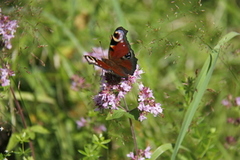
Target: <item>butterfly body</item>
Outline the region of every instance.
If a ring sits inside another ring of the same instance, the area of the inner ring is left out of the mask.
[[[108,59],[106,59],[102,58],[101,60],[91,56],[87,55],[84,56],[86,60],[87,60],[89,64],[93,64],[98,66],[108,71],[108,73],[112,74],[118,77],[127,78],[129,74],[130,75],[134,75],[133,74],[136,69],[137,62],[137,58],[136,58],[133,50],[132,50],[130,45],[127,39],[126,35],[128,31],[126,30],[122,27],[118,27],[114,32],[111,39],[108,55]]]

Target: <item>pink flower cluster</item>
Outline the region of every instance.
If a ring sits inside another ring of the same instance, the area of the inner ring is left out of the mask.
[[[153,95],[152,90],[147,87],[145,87],[142,83],[140,84],[139,85],[139,89],[140,91],[138,100],[139,104],[138,108],[141,113],[139,119],[141,121],[147,119],[146,114],[150,113],[154,115],[154,117],[162,113],[163,109],[161,108],[161,104],[155,102],[155,97]]]
[[[233,106],[240,106],[240,97],[233,98],[233,96],[231,95],[227,95],[229,96],[225,99],[223,99],[221,103],[223,104],[221,105],[227,106],[225,107],[229,108]]]
[[[82,129],[81,128],[89,126],[89,125],[93,123],[91,123],[92,120],[90,118],[86,119],[82,117],[81,116],[80,120],[78,120],[76,121],[77,127],[78,129]],[[94,126],[92,127],[93,126],[89,127],[94,129],[93,130],[94,132],[99,134],[108,130],[107,129],[105,126],[106,125],[100,124],[98,125],[94,123]]]
[[[129,76],[127,80],[123,78],[121,82],[122,83],[120,83],[116,85],[111,85],[106,82],[103,76],[103,79],[101,89],[101,90],[98,95],[95,96],[94,100],[96,104],[99,108],[97,109],[112,109],[114,110],[119,109],[121,99],[124,98],[127,93],[131,90],[132,86],[136,81],[136,80],[140,78],[140,74],[144,73],[140,69],[139,71],[138,66],[133,76]]]
[[[71,89],[75,91],[78,91],[85,88],[88,88],[90,85],[86,83],[84,78],[77,75],[73,75],[71,78],[72,82],[71,85]]]
[[[98,95],[96,95],[94,99],[95,103],[99,108],[96,110],[105,109],[112,109],[114,110],[119,109],[120,103],[121,101],[130,90],[131,92],[132,86],[138,81],[136,80],[141,78],[140,74],[141,75],[143,71],[139,69],[138,65],[137,68],[133,76],[129,75],[128,79],[127,80],[123,78],[121,82],[119,84],[115,85],[111,85],[109,84],[103,79],[101,90]],[[152,90],[151,90],[147,87],[146,87],[141,83],[137,83],[139,88],[138,103],[139,101],[138,109],[140,112],[139,120],[142,121],[148,118],[145,116],[149,113],[153,114],[155,117],[160,114],[162,113],[162,111],[161,104],[155,102],[155,98],[153,95]]]
[[[107,78],[107,74],[112,74],[108,72],[103,72],[104,74],[102,77],[101,88],[99,93],[94,98],[95,103],[98,108],[95,110],[110,109],[115,110],[119,109],[120,106],[121,108],[121,101],[125,96],[128,92],[130,92],[133,86],[133,84],[137,84],[139,89],[138,102],[139,103],[138,107],[137,107],[140,113],[139,120],[142,121],[148,118],[145,116],[150,113],[151,115],[152,113],[155,117],[158,115],[162,113],[163,109],[161,108],[161,104],[155,102],[155,98],[153,95],[152,90],[147,87],[146,87],[141,83],[137,82],[138,79],[141,79],[141,74],[144,72],[138,68],[140,67],[137,64],[137,67],[133,75],[129,75],[127,79],[123,78],[119,80],[120,83],[114,83],[110,84],[110,82]],[[100,48],[93,48],[93,52],[89,53],[85,53],[84,55],[88,55],[93,56],[100,59],[103,57],[106,57],[107,51]]]
[[[0,34],[2,37],[2,41],[4,45],[7,49],[11,49],[12,47],[10,40],[13,38],[14,38],[14,34],[16,31],[17,26],[18,28],[17,21],[15,20],[10,20],[8,16],[6,16],[2,15],[1,11],[1,7],[0,10]]]
[[[234,97],[230,94],[224,99],[223,99],[221,103],[229,110],[234,110],[235,112],[236,108],[239,108],[240,104],[240,97]],[[229,148],[230,147],[233,145],[236,145],[236,142],[239,141],[236,135],[234,136],[235,135],[230,135],[225,138],[225,142],[226,141],[224,146]],[[226,122],[233,125],[235,127],[239,127],[240,123],[240,117],[236,115],[233,116],[235,117],[231,117],[227,116]],[[227,112],[226,113],[228,116]],[[229,124],[228,126],[230,126]]]
[[[131,158],[131,160],[145,160],[147,157],[147,159],[151,158],[151,154],[152,154],[150,151],[151,148],[149,146],[144,150],[139,149],[141,150],[139,150],[137,155],[134,155],[133,151],[132,153],[131,151],[128,155],[127,153],[127,157]]]
[[[11,76],[15,76],[14,72],[6,68],[4,69],[0,68],[0,82],[1,86],[5,87],[3,86],[9,86],[10,84],[9,76],[10,77]]]
[[[89,120],[85,119],[86,118],[81,117],[81,119],[76,121],[77,127],[78,128],[80,129],[81,128],[87,125]]]

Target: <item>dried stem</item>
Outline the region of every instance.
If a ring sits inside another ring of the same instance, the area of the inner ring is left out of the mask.
[[[16,106],[22,121],[23,125],[26,130],[27,126],[24,115],[22,111],[22,107],[21,106],[16,98],[14,91],[12,87],[10,87],[11,92],[13,96],[14,100]],[[29,141],[29,145],[31,150],[31,152],[33,159],[35,159],[35,155],[34,148],[32,141]]]

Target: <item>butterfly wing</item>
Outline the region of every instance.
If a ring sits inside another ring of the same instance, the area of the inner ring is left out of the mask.
[[[113,73],[118,76],[121,77],[127,78],[128,74],[133,75],[133,74],[136,69],[137,59],[135,56],[133,51],[130,46],[129,42],[128,42],[126,37],[127,31],[122,27],[118,27],[115,31],[113,35],[110,43],[109,54],[109,59],[104,59],[100,60],[94,57],[86,55],[84,56],[86,60],[87,60],[89,64],[93,64],[98,66],[108,71],[110,71],[110,73]]]
[[[108,71],[110,71],[121,77],[127,78],[128,76],[124,71],[123,69],[119,67],[116,63],[108,59],[103,59],[101,60],[91,56],[86,55],[84,56],[86,60],[87,60],[89,64],[93,64],[98,66]]]
[[[115,31],[113,35],[110,43],[109,52],[109,59],[117,64],[123,72],[127,74],[133,75],[133,74],[136,69],[137,59],[135,56],[134,52],[131,48],[126,36],[128,31],[126,30],[122,27],[118,27]]]

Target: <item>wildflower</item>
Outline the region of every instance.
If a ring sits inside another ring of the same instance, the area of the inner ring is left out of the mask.
[[[235,100],[236,105],[239,106],[240,106],[240,97],[236,97]]]
[[[106,81],[105,82],[105,78],[103,75],[102,87],[101,85],[101,90],[98,95],[95,96],[94,99],[96,106],[98,106],[97,110],[104,109],[110,109],[115,110],[119,109],[120,103],[123,97],[124,98],[127,93],[131,91],[133,84],[136,83],[137,79],[140,79],[143,72],[144,71],[140,70],[138,64],[136,70],[133,75],[129,75],[128,79],[126,79],[122,78],[120,83],[114,85],[110,84]],[[138,103],[139,101],[138,110],[141,112],[139,118],[140,121],[147,119],[146,116],[149,113],[154,115],[154,117],[155,117],[163,112],[162,111],[161,104],[155,102],[155,98],[153,94],[152,90],[140,83],[139,86],[139,90]]]
[[[139,103],[138,108],[141,113],[140,114],[139,120],[142,121],[146,119],[146,115],[149,113],[153,114],[154,116],[155,117],[160,114],[161,114],[163,110],[162,111],[161,105],[160,103],[156,103],[155,100],[155,96],[154,98],[152,90],[147,87],[146,87],[141,83],[140,85],[139,83],[139,88],[140,92],[138,97],[138,101]]]
[[[9,77],[11,76],[15,76],[14,72],[6,68],[4,69],[0,68],[0,83],[3,87],[6,86],[10,85],[10,82]]]
[[[127,153],[127,157],[131,158],[131,160],[145,160],[146,158],[149,159],[151,158],[151,154],[152,154],[150,151],[151,148],[149,146],[144,150],[139,149],[137,156],[136,154],[135,156],[133,152],[130,152],[128,155]]]
[[[152,154],[150,151],[151,147],[149,145],[144,151],[144,153],[143,153],[146,158],[151,158],[151,154]]]
[[[118,95],[121,97],[125,95],[124,92],[122,92],[119,94],[117,94],[121,91],[117,92],[115,92],[114,87],[115,89],[119,88],[119,85],[114,86],[112,85],[107,85],[106,81],[105,83],[104,81],[102,84],[102,89],[99,93],[99,94],[94,97],[95,104],[100,108],[98,109],[118,109],[117,105],[118,106],[120,102]]]
[[[99,134],[103,132],[107,131],[107,129],[105,125],[99,125],[97,126],[96,126],[93,128],[95,132]]]
[[[232,107],[231,106],[231,102],[229,100],[225,99],[224,100],[223,99],[221,103],[223,103],[221,104],[227,107],[228,108]]]
[[[119,109],[121,99],[125,97],[125,96],[131,89],[136,80],[140,78],[140,74],[141,74],[144,72],[140,70],[138,66],[137,67],[137,68],[133,76],[129,75],[128,79],[126,79],[122,78],[122,81],[120,83],[113,85],[110,84],[105,81],[105,77],[103,75],[101,90],[98,95],[95,96],[94,99],[96,106],[100,107],[96,110],[103,109],[112,109],[114,110]]]
[[[227,136],[229,137],[225,137],[227,138],[225,139],[227,143],[227,144],[231,144],[229,145],[234,144],[238,141],[232,136]]]
[[[90,85],[85,83],[85,79],[77,75],[73,75],[71,78],[72,81],[71,88],[72,89],[75,91],[77,91],[83,88],[85,88],[90,87],[88,86]]]
[[[5,130],[4,129],[1,125],[0,130],[1,131]]]
[[[130,159],[134,160],[135,157],[133,152],[129,152],[131,153],[127,154],[127,157],[132,158]]]
[[[87,125],[88,123],[86,119],[82,117],[81,119],[76,121],[77,126],[79,129]]]
[[[4,45],[7,49],[11,49],[12,47],[11,42],[10,42],[13,37],[14,39],[14,34],[16,31],[17,26],[18,28],[17,21],[15,20],[10,20],[8,16],[6,16],[2,15],[1,10],[0,8],[0,34],[2,38],[3,47]]]
[[[111,73],[112,72],[107,72],[103,70],[103,73],[100,92],[94,97],[94,100],[97,107],[96,110],[107,109],[115,110],[119,109],[121,100],[124,98],[127,93],[131,91],[133,84],[137,83],[139,86],[139,90],[140,92],[138,98],[139,105],[138,106],[139,111],[141,112],[139,118],[140,121],[147,119],[146,116],[149,113],[154,115],[154,117],[155,117],[161,113],[162,113],[161,103],[156,103],[153,94],[152,90],[147,87],[145,87],[142,83],[138,84],[136,80],[141,79],[141,74],[144,73],[141,69],[140,70],[138,64],[135,71],[133,75],[128,75],[128,78],[122,78]],[[93,56],[98,59],[100,59],[107,56],[107,50],[104,50],[104,51],[100,48],[93,48],[93,52],[85,54],[83,55],[88,55]]]
[[[227,118],[227,123],[235,124],[233,123],[235,122],[234,118]]]

